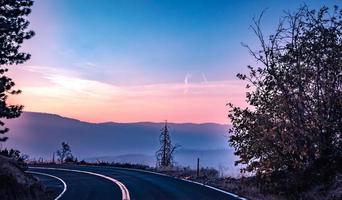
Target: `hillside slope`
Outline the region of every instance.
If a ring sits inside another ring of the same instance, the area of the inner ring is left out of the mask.
[[[39,181],[28,174],[24,172],[17,166],[15,161],[6,157],[0,156],[0,199],[13,200],[42,200],[49,199],[48,195],[43,187]]]

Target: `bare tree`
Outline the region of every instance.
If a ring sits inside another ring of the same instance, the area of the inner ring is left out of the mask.
[[[178,146],[174,146],[172,145],[168,129],[167,121],[166,120],[164,128],[161,130],[160,139],[159,137],[160,142],[160,146],[161,145],[159,149],[156,153],[157,162],[157,166],[161,168],[170,167],[173,165],[173,155],[176,148],[178,148]]]

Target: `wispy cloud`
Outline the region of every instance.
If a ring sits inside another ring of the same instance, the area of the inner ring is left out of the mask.
[[[203,72],[202,74],[202,78],[204,83],[208,83],[208,81],[206,76]]]
[[[27,79],[25,83],[20,83],[19,88],[23,90],[23,94],[12,98],[12,102],[24,104],[27,110],[49,112],[73,117],[84,120],[97,122],[104,121],[160,121],[166,119],[177,122],[216,122],[225,123],[227,111],[225,104],[229,101],[239,105],[243,105],[244,89],[243,82],[237,81],[206,81],[206,85],[201,82],[190,82],[191,75],[187,74],[184,79],[184,83],[155,84],[127,86],[109,84],[104,82],[84,79],[77,72],[61,69],[39,66],[30,66],[23,69],[40,74],[42,83],[38,85],[32,85],[28,83],[33,80]]]
[[[190,78],[193,76],[190,74],[186,74],[185,78],[184,79],[184,86],[185,84],[184,92],[182,93],[187,94],[189,91],[189,84]]]

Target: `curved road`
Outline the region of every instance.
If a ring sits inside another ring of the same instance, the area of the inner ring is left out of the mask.
[[[116,168],[112,167],[94,166],[52,165],[50,169],[36,168],[30,168],[29,171],[41,173],[44,174],[32,174],[39,177],[49,188],[54,188],[56,192],[54,193],[59,194],[63,190],[61,182],[53,179],[50,175],[57,177],[63,180],[67,187],[65,191],[61,196],[60,200],[83,199],[96,199],[107,200],[105,199],[118,200],[126,199],[135,200],[220,200],[234,200],[243,199],[230,194],[221,192],[204,186],[173,178],[168,176],[164,176],[147,172],[128,169]],[[123,195],[125,187],[129,191],[125,199]],[[65,171],[64,169],[71,170],[75,171]],[[51,169],[53,168],[60,168],[58,169]]]

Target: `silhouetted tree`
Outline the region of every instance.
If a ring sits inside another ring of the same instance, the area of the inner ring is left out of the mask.
[[[27,170],[27,166],[26,161],[28,160],[29,156],[20,152],[19,150],[11,149],[2,149],[4,150],[0,150],[0,155],[5,156],[12,159],[16,161],[16,165],[23,170]]]
[[[66,157],[64,161],[66,163],[77,163],[78,161],[77,157],[72,156],[74,155],[69,155],[71,156]]]
[[[7,66],[11,65],[24,63],[26,61],[30,58],[30,54],[24,53],[19,51],[22,44],[24,40],[30,39],[35,33],[27,30],[29,23],[29,21],[24,17],[30,14],[31,10],[30,8],[33,4],[33,0],[1,0],[0,3],[0,119],[3,118],[9,119],[19,117],[21,113],[23,106],[21,105],[8,105],[7,102],[8,95],[15,95],[20,93],[22,91],[13,89],[14,84],[13,80],[5,75],[8,70]],[[0,134],[5,134],[9,129],[3,126],[5,125],[3,121],[0,121]],[[7,137],[0,137],[0,142],[7,140]]]
[[[70,146],[67,143],[63,142],[61,144],[61,149],[57,150],[56,154],[57,154],[59,162],[64,163],[62,162],[73,160],[73,155],[72,155]]]
[[[29,156],[25,154],[22,154],[19,150],[11,149],[7,150],[9,149],[2,149],[4,150],[0,150],[0,155],[6,156],[7,157],[12,158],[17,161],[20,162],[24,162],[28,160]]]
[[[265,39],[262,33],[260,25],[260,19],[255,19],[252,28],[261,42],[261,50],[254,51],[246,45],[251,54],[258,62],[256,67],[248,66],[250,74],[237,74],[238,78],[249,81],[247,88],[251,87],[252,91],[247,93],[246,98],[251,107],[247,108],[234,107],[231,103],[229,117],[232,123],[230,143],[235,149],[235,154],[240,157],[236,164],[244,164],[242,171],[254,173],[271,187],[275,186],[293,188],[297,191],[303,189],[315,181],[329,180],[337,171],[341,172],[342,146],[341,130],[342,126],[342,10],[335,6],[333,12],[329,12],[328,8],[324,7],[318,11],[310,10],[304,5],[294,14],[287,12],[281,21],[275,34]]]
[[[167,122],[165,122],[165,125],[161,132],[159,140],[160,140],[160,145],[161,145],[159,149],[156,153],[157,162],[157,166],[163,168],[167,167],[171,167],[173,164],[173,154],[175,150],[178,147],[172,145],[169,133],[168,128]]]

